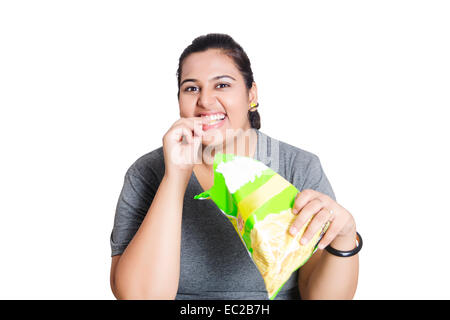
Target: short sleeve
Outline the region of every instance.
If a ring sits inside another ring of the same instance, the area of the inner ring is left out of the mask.
[[[122,254],[125,249],[136,233],[145,217],[148,210],[153,200],[159,185],[155,178],[150,175],[145,177],[139,172],[134,163],[126,172],[122,189],[117,203],[113,228],[110,238],[111,252],[111,256]]]
[[[327,195],[335,201],[336,199],[333,189],[324,171],[320,160],[318,156],[313,154],[309,163],[307,167],[306,172],[304,177],[304,181],[300,191],[306,189],[312,189]]]

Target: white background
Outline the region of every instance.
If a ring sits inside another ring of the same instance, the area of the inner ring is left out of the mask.
[[[176,72],[179,55],[195,37],[212,32],[227,33],[243,46],[250,58],[258,89],[263,133],[318,155],[340,203],[354,215],[365,245],[360,254],[360,278],[355,299],[448,299],[450,261],[448,255],[450,153],[448,148],[450,95],[450,7],[447,1],[270,1],[228,1],[163,1],[1,1],[0,6],[0,133],[1,145],[0,188],[0,299],[114,299],[109,286],[110,248],[109,240],[116,205],[126,169],[140,156],[162,145],[161,138],[178,116]]]

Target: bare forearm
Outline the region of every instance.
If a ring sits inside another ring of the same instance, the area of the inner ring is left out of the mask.
[[[308,282],[307,289],[303,296],[308,299],[327,299],[331,300],[348,299],[353,299],[357,287],[359,268],[359,259],[358,254],[351,257],[337,257],[323,250],[317,266],[312,272]],[[356,244],[356,230],[354,234],[344,238],[337,238],[330,244],[334,249],[346,251],[354,249]]]
[[[184,178],[164,176],[147,214],[138,230],[119,260],[115,276],[115,284],[119,298],[128,299],[174,299],[178,288],[180,265],[180,253],[181,231],[183,200],[188,180]]]

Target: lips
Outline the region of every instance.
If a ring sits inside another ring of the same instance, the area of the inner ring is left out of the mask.
[[[223,124],[227,118],[226,114],[224,113],[211,113],[207,114],[201,114],[201,116],[204,122],[203,123],[203,130],[205,131],[213,128],[217,128],[223,125]]]

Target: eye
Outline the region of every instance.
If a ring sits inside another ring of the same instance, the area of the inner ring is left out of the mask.
[[[221,83],[216,86],[225,86],[229,87],[230,85],[225,83]],[[219,88],[223,88],[225,87],[221,87]]]
[[[193,90],[189,90],[192,89],[197,89],[197,87],[186,87],[184,91],[188,92],[195,91]]]

